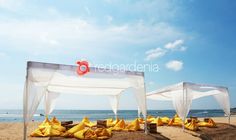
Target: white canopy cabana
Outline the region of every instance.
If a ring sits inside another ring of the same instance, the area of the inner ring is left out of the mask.
[[[164,88],[154,91],[148,93],[147,95],[147,99],[156,100],[168,101],[172,101],[175,109],[180,118],[185,121],[186,118],[189,112],[192,101],[192,100],[207,96],[213,96],[219,104],[220,106],[224,111],[226,115],[230,118],[230,103],[228,89],[225,87],[219,86],[215,86],[202,84],[198,84],[187,82],[183,82],[170,86],[168,86]]]
[[[24,139],[26,139],[27,128],[28,122],[30,122],[34,113],[35,113],[41,100],[44,99],[45,107],[45,113],[46,115],[50,114],[53,110],[55,105],[55,100],[62,94],[74,93],[75,94],[96,95],[100,95],[109,97],[112,109],[115,115],[117,115],[118,106],[119,102],[119,95],[127,89],[131,89],[135,96],[137,101],[138,107],[143,115],[144,119],[146,119],[146,98],[144,82],[144,72],[115,71],[113,70],[90,67],[90,72],[82,76],[77,75],[76,71],[78,66],[45,63],[35,62],[27,62],[27,75],[26,77],[23,101],[24,107],[23,106],[24,132]]]

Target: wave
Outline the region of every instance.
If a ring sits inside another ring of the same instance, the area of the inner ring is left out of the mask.
[[[201,111],[203,112],[198,112],[192,114],[208,114],[210,112],[206,111]]]
[[[4,117],[13,118],[22,118],[23,116],[23,114],[10,114],[4,113],[6,114],[0,114],[0,118],[6,118]],[[40,114],[35,114],[32,116],[36,117],[40,117]]]

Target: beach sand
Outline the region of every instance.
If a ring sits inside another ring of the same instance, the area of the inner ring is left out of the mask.
[[[231,118],[231,125],[227,125],[228,119],[225,117],[221,117],[213,118],[214,121],[217,122],[217,128],[201,128],[200,131],[194,132],[186,130],[185,129],[183,133],[183,129],[181,127],[159,126],[157,128],[158,134],[153,134],[145,135],[143,131],[133,132],[113,132],[113,136],[112,136],[111,140],[125,140],[129,139],[134,140],[152,140],[161,139],[165,140],[166,139],[181,140],[192,139],[190,140],[209,139],[219,140],[224,139],[229,140],[236,139],[236,117],[234,116],[232,117]],[[21,123],[0,123],[0,140],[22,140],[23,138],[23,124]],[[56,140],[60,139],[61,140],[66,138],[38,138],[28,137],[29,140]],[[37,127],[39,123],[34,122],[29,125],[28,134],[33,131]],[[69,140],[77,140],[75,139],[66,139]]]
[[[236,116],[232,116],[231,119],[230,126],[228,123],[228,118],[226,117],[213,117],[213,119],[217,124],[217,128],[212,128],[200,127],[200,131],[192,132],[194,131],[184,130],[184,132],[183,134],[183,129],[180,127],[175,127],[163,126],[157,127],[157,131],[162,135],[170,139],[177,140],[184,140],[189,139],[193,140],[204,139],[209,140],[207,139],[219,140],[223,139],[224,140],[232,140],[236,139]],[[199,120],[203,120],[203,118],[199,118]]]

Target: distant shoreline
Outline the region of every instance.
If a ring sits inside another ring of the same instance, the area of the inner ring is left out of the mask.
[[[111,118],[115,118],[115,116],[112,110],[54,110],[49,116],[49,117],[56,116],[58,119],[63,120],[69,120],[80,121],[83,117],[87,116],[93,121],[100,119]],[[0,122],[23,122],[23,111],[21,110],[0,110]],[[224,117],[224,113],[223,111],[218,109],[216,110],[209,110],[203,109],[205,110],[191,110],[189,113],[188,117],[193,116],[201,118],[202,117]],[[118,110],[118,116],[119,118],[123,118],[126,120],[133,120],[133,119],[138,117],[138,111],[136,110]],[[165,116],[172,118],[176,113],[175,110],[148,110],[148,115],[164,117]],[[32,120],[37,121],[41,121],[44,119],[45,113],[43,110],[37,110],[32,119]]]

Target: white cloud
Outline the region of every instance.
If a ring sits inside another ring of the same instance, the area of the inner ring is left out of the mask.
[[[9,40],[7,46],[16,50],[23,51],[40,54],[45,53],[54,53],[59,51],[63,53],[67,52],[71,52],[75,49],[88,50],[88,48],[95,51],[95,48],[100,47],[113,48],[119,46],[144,46],[159,42],[162,42],[166,40],[170,40],[177,37],[183,37],[186,35],[180,31],[172,26],[165,23],[161,23],[153,25],[137,24],[127,24],[119,25],[99,26],[95,23],[90,23],[89,21],[76,18],[59,18],[61,19],[45,20],[14,20],[0,21],[0,37],[4,40]],[[155,58],[165,54],[157,49],[155,52],[149,53],[149,59]],[[41,51],[46,48],[48,51]]]
[[[47,10],[47,14],[51,16],[60,16],[61,13],[54,7],[49,7]]]
[[[180,39],[178,40],[173,41],[175,42],[170,42],[165,45],[164,48],[168,49],[173,50],[185,51],[186,49],[187,48],[183,46],[184,44],[184,40]]]
[[[113,21],[113,17],[109,15],[107,17],[106,15],[107,22],[110,23]]]
[[[146,57],[145,60],[147,60],[147,61],[162,57],[163,56],[170,51],[176,50],[181,51],[185,51],[186,49],[186,47],[182,46],[184,44],[184,40],[180,39],[181,40],[176,40],[173,42],[167,43],[164,47],[163,49],[159,47],[155,49],[148,50],[146,53]]]
[[[181,61],[175,60],[171,60],[173,61],[168,61],[170,62],[166,63],[166,68],[167,68],[174,71],[180,71],[183,67],[183,62]]]
[[[42,40],[43,43],[53,46],[58,45],[60,44],[58,40],[52,39],[51,39],[47,33],[46,34],[42,34],[39,39]]]
[[[24,1],[25,0],[0,0],[0,10],[1,8],[11,11],[17,11],[22,5]]]
[[[0,52],[0,58],[6,57],[7,56],[6,53]]]
[[[146,51],[146,55],[147,55],[145,59],[146,60],[148,61],[151,60],[161,57],[165,55],[166,51],[161,48],[157,47],[159,48],[153,49]]]
[[[86,6],[84,6],[84,8],[87,14],[90,15],[91,15],[91,10]]]

